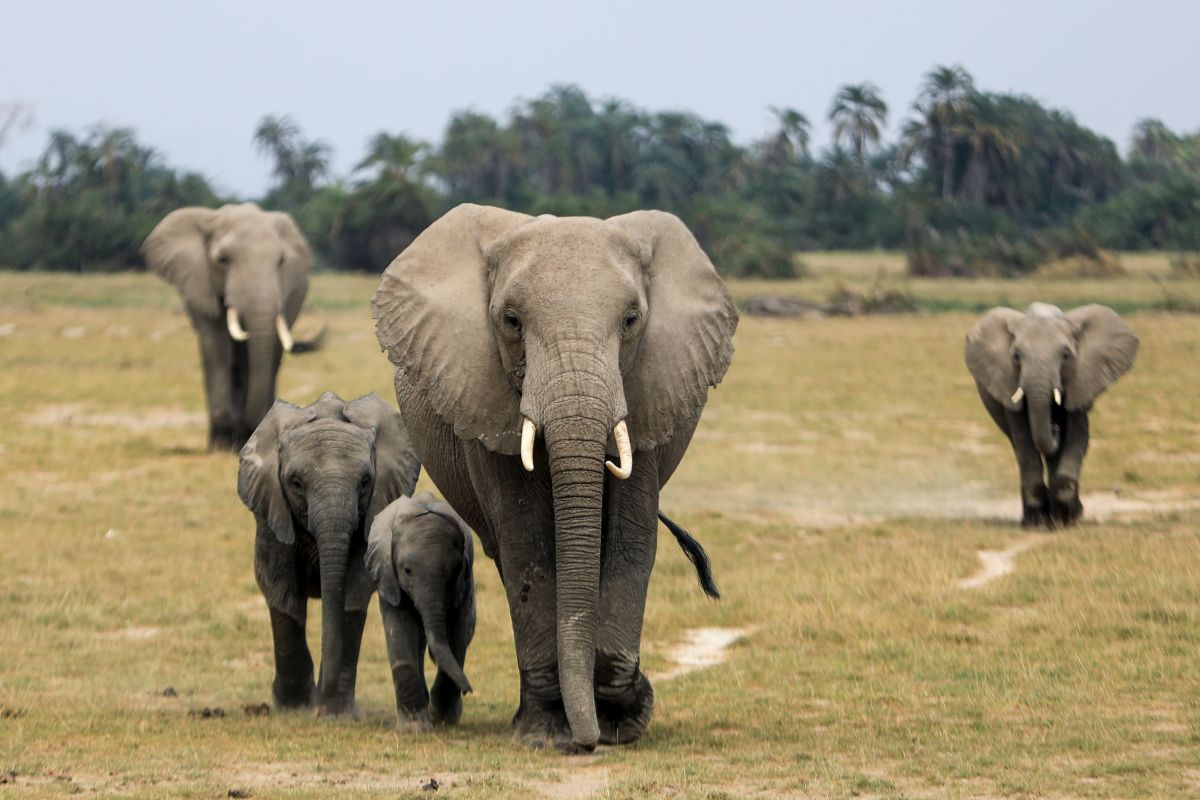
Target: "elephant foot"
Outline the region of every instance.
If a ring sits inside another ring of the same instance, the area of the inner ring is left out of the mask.
[[[512,738],[514,742],[533,749],[543,749],[551,747],[566,753],[574,752],[572,748],[570,727],[561,705],[556,709],[536,709],[524,702],[513,719],[513,731]]]
[[[430,702],[428,710],[428,717],[433,725],[456,725],[460,720],[463,708],[462,696],[456,692],[442,697],[435,693]]]
[[[1051,506],[1051,516],[1053,524],[1059,527],[1068,527],[1076,523],[1083,513],[1083,506],[1078,495],[1078,482],[1072,479],[1055,480],[1053,496]]]
[[[244,443],[234,433],[232,429],[214,429],[210,431],[208,446],[208,452],[239,452]]]
[[[317,689],[311,678],[306,682],[283,682],[277,675],[272,688],[275,705],[278,710],[297,710],[310,708],[315,704],[317,696]]]
[[[1049,508],[1045,507],[1040,507],[1024,506],[1021,524],[1022,528],[1031,529],[1048,529],[1054,527]]]
[[[398,707],[396,728],[397,732],[407,734],[416,734],[430,732],[433,728],[433,720],[428,709],[411,710]]]
[[[318,705],[316,715],[320,717],[344,717],[352,719],[358,718],[354,698],[338,696],[331,698],[323,698]]]
[[[631,743],[639,739],[646,729],[653,715],[654,693],[651,683],[640,670],[636,658],[632,660],[615,658],[602,652],[597,654],[596,697],[597,716],[600,732],[600,743],[610,745]]]

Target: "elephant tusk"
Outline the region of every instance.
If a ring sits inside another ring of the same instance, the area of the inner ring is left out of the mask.
[[[1056,405],[1062,405],[1062,396],[1061,391],[1056,387],[1053,392],[1054,401]]]
[[[522,426],[521,447],[521,461],[525,471],[532,472],[534,469],[533,454],[536,431],[536,425],[529,418],[524,418]]]
[[[613,434],[617,447],[620,466],[615,465],[610,461],[606,460],[605,465],[610,472],[619,479],[624,480],[630,477],[633,466],[633,456],[626,422],[622,420],[614,427]]]
[[[1024,396],[1024,391],[1022,387],[1018,387],[1012,396],[1011,401],[1015,404],[1020,403]]]
[[[291,352],[294,345],[294,341],[283,315],[278,315],[275,319],[275,326],[277,334],[285,352]]]
[[[231,306],[227,308],[226,317],[227,327],[231,337],[236,341],[243,342],[249,340],[249,335],[241,326],[238,313],[235,307]]]

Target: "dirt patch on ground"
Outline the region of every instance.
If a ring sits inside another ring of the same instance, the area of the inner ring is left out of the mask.
[[[1015,560],[1018,555],[1040,544],[1045,538],[1037,536],[1032,536],[1017,543],[1003,550],[980,550],[977,554],[981,564],[980,570],[968,577],[958,581],[958,587],[962,589],[972,589],[979,588],[991,582],[1014,572],[1016,567]]]
[[[749,634],[748,629],[730,628],[701,628],[691,630],[685,633],[683,642],[673,648],[668,656],[676,665],[648,676],[653,680],[660,681],[671,680],[695,671],[720,664],[725,660],[728,647]]]
[[[204,414],[167,408],[153,408],[132,412],[100,412],[88,410],[84,404],[71,403],[44,406],[26,417],[29,424],[40,427],[115,427],[137,432],[142,432],[161,429],[200,426],[204,425]]]
[[[526,785],[539,796],[558,800],[584,800],[600,793],[608,793],[610,776],[607,767],[590,767],[560,773],[561,777],[559,781],[525,781]]]

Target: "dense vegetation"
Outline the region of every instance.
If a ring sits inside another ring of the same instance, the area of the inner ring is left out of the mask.
[[[809,118],[794,108],[773,108],[775,128],[747,146],[734,143],[726,126],[684,111],[645,111],[615,99],[595,100],[576,86],[555,86],[538,98],[518,103],[504,120],[468,110],[453,114],[439,145],[381,131],[370,140],[363,158],[347,178],[329,175],[329,147],[306,138],[288,117],[266,116],[253,134],[253,143],[273,165],[274,184],[261,203],[292,212],[312,241],[324,267],[376,272],[441,212],[462,201],[492,203],[532,213],[609,215],[652,206],[681,214],[729,274],[784,277],[794,271],[794,251],[812,249],[906,248],[914,275],[1019,275],[1057,257],[1094,257],[1100,248],[1200,250],[1200,134],[1177,134],[1155,119],[1137,123],[1124,161],[1113,142],[1029,97],[980,91],[961,67],[935,67],[928,75],[896,142],[884,141],[890,108],[870,83],[842,86],[828,109],[834,140],[822,153],[809,151]],[[202,176],[169,168],[127,129],[98,128],[79,135],[56,130],[35,167],[11,178],[0,175],[0,261],[12,267],[99,270],[135,266],[139,241],[162,215],[176,206],[224,201]]]

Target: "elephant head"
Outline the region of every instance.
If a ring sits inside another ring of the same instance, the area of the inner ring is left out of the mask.
[[[314,539],[319,563],[323,615],[321,695],[327,699],[337,694],[343,643],[342,629],[348,556],[354,543],[363,542],[371,519],[392,500],[413,490],[421,468],[398,413],[373,393],[347,403],[328,391],[312,405],[302,408],[277,400],[240,453],[238,488],[240,498],[282,544],[295,544],[298,528]]]
[[[263,418],[275,397],[275,369],[280,350],[291,351],[293,343],[290,327],[302,306],[312,262],[308,245],[289,215],[277,212],[266,212],[249,203],[212,209],[197,207],[181,208],[167,215],[146,238],[142,251],[149,269],[172,284],[178,291],[190,315],[224,321],[232,340],[248,343],[249,374],[244,413],[252,428]]]
[[[1055,404],[1069,411],[1087,411],[1101,392],[1133,366],[1139,340],[1114,311],[1102,305],[1088,305],[1064,313],[1056,306],[1033,302],[1024,313],[1007,308],[995,308],[988,312],[967,335],[965,362],[981,389],[1010,411],[1019,411],[1026,403],[1034,443],[1044,456],[1054,455],[1060,446],[1060,433],[1051,416]]]
[[[425,491],[414,497],[402,497],[390,504],[371,524],[365,562],[382,598],[394,606],[401,605],[402,593],[411,599],[421,618],[430,652],[435,662],[455,683],[463,693],[470,693],[472,688],[459,663],[451,651],[447,627],[447,615],[470,589],[472,579],[473,545],[470,530],[450,507]]]
[[[658,211],[638,211],[609,219],[536,217],[471,204],[456,207],[431,226],[389,266],[372,301],[378,337],[401,379],[428,397],[434,410],[462,440],[478,441],[493,452],[520,456],[526,470],[549,469],[555,526],[557,644],[560,688],[575,746],[589,748],[598,741],[598,729],[593,692],[605,468],[625,479],[637,465],[636,452],[664,446],[676,436],[690,437],[711,387],[722,379],[730,362],[737,313],[724,285],[694,237],[676,216]],[[538,435],[545,448],[534,455]]]

